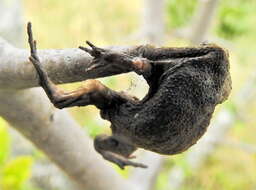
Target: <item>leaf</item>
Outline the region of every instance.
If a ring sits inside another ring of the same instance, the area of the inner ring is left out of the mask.
[[[31,175],[31,167],[33,163],[32,157],[28,156],[21,156],[7,163],[4,167],[2,173],[2,178],[0,179],[0,183],[1,187],[5,190],[17,190],[21,188],[30,177]]]

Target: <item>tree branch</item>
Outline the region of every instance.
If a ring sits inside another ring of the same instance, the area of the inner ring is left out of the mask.
[[[115,69],[110,66],[103,69],[104,68],[95,69],[87,71],[87,68],[89,68],[92,57],[87,53],[77,48],[72,49],[52,50],[42,50],[38,51],[38,55],[44,68],[49,76],[53,82],[57,84],[74,82],[88,79],[104,77],[122,73],[120,71]],[[28,59],[30,55],[28,50],[20,49],[14,47],[9,44],[4,40],[0,38],[0,88],[17,89],[28,88],[38,86],[35,69]],[[134,47],[109,47],[109,49],[115,50],[123,52],[133,48]]]
[[[145,39],[147,43],[148,41],[152,44],[160,45],[164,42],[164,38],[163,40],[165,30],[164,23],[164,14],[165,4],[165,0],[157,0],[159,1],[151,0],[144,0],[143,18],[142,23],[141,31],[142,35],[140,37]]]
[[[143,163],[144,163],[150,167],[146,170],[136,169],[135,168],[130,178],[134,184],[139,184],[136,186],[138,186],[143,190],[152,190],[154,189],[158,174],[159,174],[162,168],[162,165],[164,160],[164,156],[160,156],[159,154],[147,151],[146,150],[143,154],[143,155],[142,159],[138,160]]]
[[[62,169],[83,189],[105,190],[108,189],[116,190],[125,189],[137,189],[132,184],[120,178],[117,174],[95,151],[91,141],[85,133],[78,125],[68,114],[65,110],[57,110],[50,105],[48,99],[41,89],[27,89],[29,90],[10,91],[0,91],[0,115],[4,117],[14,128],[20,132],[31,141]],[[95,182],[100,178],[100,183]]]
[[[194,44],[198,44],[205,40],[207,36],[206,36],[211,27],[213,20],[216,11],[218,6],[219,0],[200,0],[198,10],[196,13],[193,24],[192,25],[190,33],[190,41]]]
[[[17,90],[23,88],[27,88],[37,86],[36,74],[33,65],[28,61],[29,51],[13,47],[4,40],[0,39],[0,88],[6,90],[0,90],[0,115],[12,125],[17,130],[32,142],[63,170],[78,184],[81,189],[90,189],[99,190],[112,189],[116,190],[123,189],[140,189],[127,181],[122,179],[94,150],[91,140],[65,110],[57,110],[50,104],[48,99],[41,89],[37,89]],[[105,70],[96,70],[86,71],[90,64],[92,58],[84,52],[78,49],[68,49],[64,50],[43,50],[38,52],[43,65],[45,69],[55,83],[71,82],[83,80],[90,78],[95,78],[117,74],[118,72],[110,67]],[[128,48],[118,48],[119,51],[124,51],[130,49]],[[101,179],[101,183],[95,183],[97,179]]]

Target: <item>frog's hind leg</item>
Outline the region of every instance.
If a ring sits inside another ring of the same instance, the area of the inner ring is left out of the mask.
[[[134,157],[130,155],[137,149],[134,145],[130,144],[123,139],[122,137],[116,136],[98,135],[94,140],[94,146],[96,151],[100,153],[103,157],[105,159],[116,164],[122,169],[124,169],[124,167],[129,165],[132,166],[136,167],[147,168],[147,166],[143,164],[130,161],[129,159],[133,158]]]
[[[37,54],[36,42],[33,38],[31,24],[30,22],[27,27],[28,34],[29,38],[28,40],[30,47],[31,56],[29,58],[31,62],[36,70],[39,78],[39,84],[44,90],[51,101],[54,105],[56,107],[61,109],[66,107],[79,106],[94,105],[100,109],[106,109],[112,106],[119,105],[128,101],[135,101],[135,99],[123,93],[112,90],[102,84],[96,80],[88,80],[83,83],[83,86],[76,90],[69,92],[65,92],[57,87],[50,79],[43,67]]]

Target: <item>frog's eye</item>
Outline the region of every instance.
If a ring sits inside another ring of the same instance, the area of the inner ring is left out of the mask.
[[[110,137],[109,142],[112,148],[113,147],[117,147],[119,144],[118,140],[114,139],[115,138],[111,138]]]

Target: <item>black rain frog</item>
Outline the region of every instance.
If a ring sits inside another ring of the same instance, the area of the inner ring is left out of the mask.
[[[121,168],[130,165],[136,167],[147,167],[143,164],[134,162],[129,159],[133,158],[132,154],[137,148],[141,148],[161,154],[170,155],[181,153],[196,143],[199,138],[205,133],[209,124],[216,105],[220,104],[228,98],[231,90],[231,79],[229,71],[229,63],[227,51],[214,44],[203,44],[197,47],[173,48],[166,47],[158,48],[148,45],[135,47],[125,52],[120,52],[112,50],[99,48],[87,41],[88,45],[92,48],[79,47],[83,50],[90,54],[93,58],[91,66],[88,70],[101,68],[110,65],[119,71],[126,72],[134,71],[138,74],[143,76],[149,85],[149,90],[146,96],[141,100],[135,97],[122,92],[117,92],[105,86],[98,81],[93,79],[85,81],[84,85],[80,88],[71,92],[65,92],[60,90],[52,83],[47,74],[42,68],[40,62],[32,36],[31,27],[32,26],[28,25],[29,40],[31,51],[30,59],[36,69],[39,76],[39,83],[43,88],[54,106],[61,109],[67,107],[93,105],[100,109],[102,118],[109,120],[111,123],[112,135],[100,135],[95,138],[94,143],[95,149],[106,159],[116,164]]]

